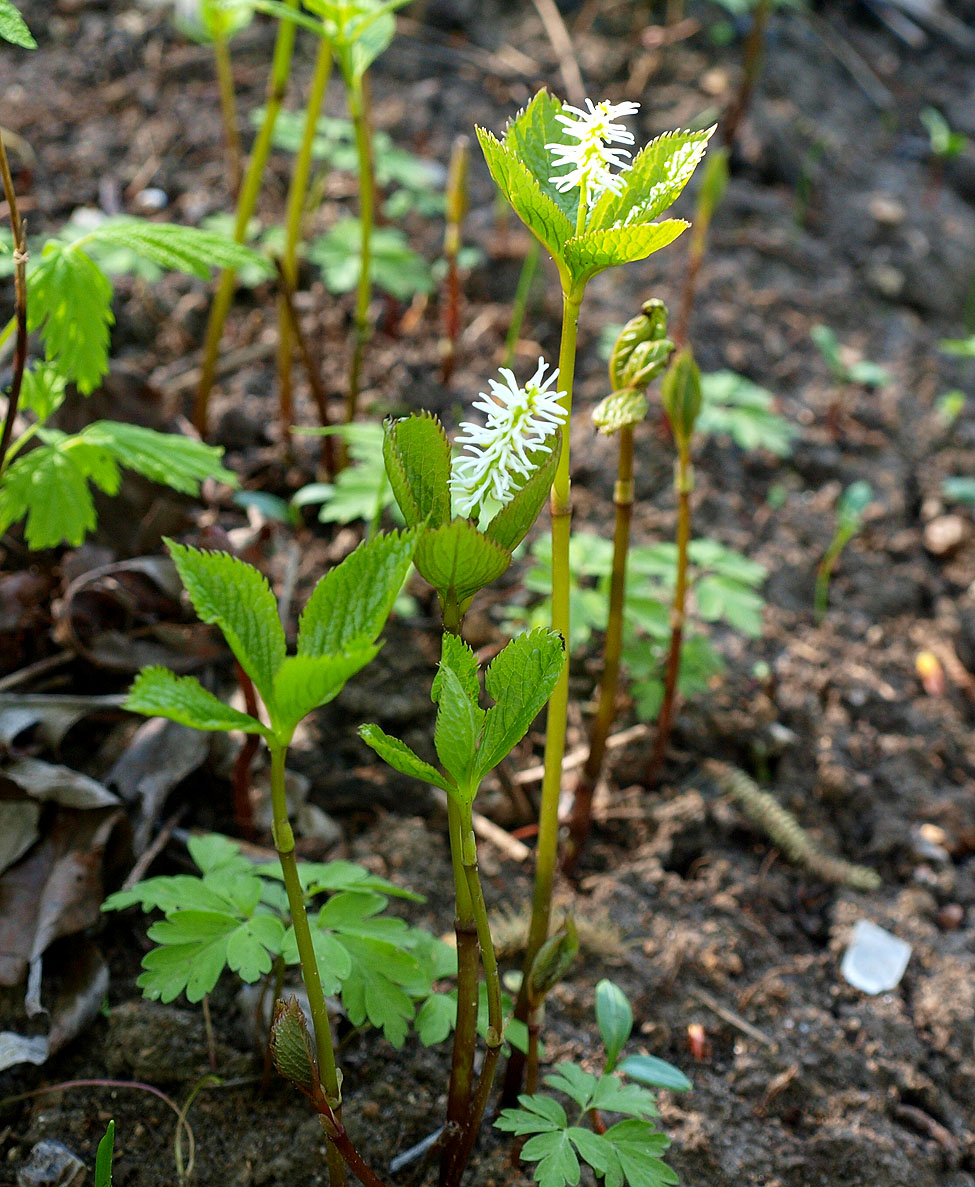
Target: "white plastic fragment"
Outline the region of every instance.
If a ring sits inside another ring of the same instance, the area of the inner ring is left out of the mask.
[[[876,994],[891,990],[898,985],[905,971],[912,952],[911,945],[867,920],[859,920],[854,927],[851,941],[844,954],[841,966],[841,974],[849,984],[865,993]]]

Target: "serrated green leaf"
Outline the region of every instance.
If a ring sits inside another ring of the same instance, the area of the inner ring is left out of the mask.
[[[64,402],[67,380],[53,363],[40,363],[25,371],[21,389],[19,406],[21,410],[33,412],[39,422],[44,423]]]
[[[10,0],[0,0],[0,37],[10,43],[26,49],[36,48],[37,43],[20,13]]]
[[[299,655],[286,657],[275,675],[273,688],[274,724],[283,736],[289,736],[298,723],[311,712],[334,699],[351,677],[370,662],[381,648],[377,643],[343,653],[321,656]]]
[[[164,717],[195,729],[210,731],[228,731],[235,730],[267,736],[268,730],[260,721],[227,705],[202,687],[196,678],[189,676],[178,676],[169,669],[155,666],[145,668],[137,675],[124,704],[127,710],[145,715]]]
[[[569,239],[564,248],[564,261],[576,284],[583,283],[606,268],[643,259],[673,242],[690,224],[680,219],[671,219],[658,223],[642,223],[630,226],[587,232],[580,236]]]
[[[387,1040],[397,1047],[402,1046],[415,1011],[413,1000],[403,987],[403,983],[412,983],[420,971],[419,964],[409,953],[385,941],[349,935],[341,937],[352,959],[352,970],[342,983],[342,1003],[354,1025],[361,1025],[367,1020],[374,1026],[381,1028]]]
[[[228,236],[197,228],[130,218],[108,219],[78,243],[106,243],[125,248],[169,270],[187,273],[205,280],[210,280],[213,268],[238,270],[246,267],[259,269],[267,276],[273,275],[274,268],[266,257]]]
[[[485,712],[471,699],[457,674],[450,668],[441,663],[439,674],[439,695],[434,740],[440,763],[458,784],[458,793],[466,799],[476,792],[478,779],[472,777],[479,739],[485,719]]]
[[[544,191],[538,180],[516,155],[489,132],[477,127],[476,132],[492,178],[518,216],[558,263],[562,260],[566,243],[574,233],[574,227],[559,204]]]
[[[535,717],[548,699],[557,682],[565,661],[565,653],[561,638],[557,633],[544,629],[536,629],[511,641],[489,666],[485,679],[486,691],[496,702],[485,716],[482,740],[477,756],[475,781],[479,781],[502,760],[524,736]]]
[[[409,571],[416,545],[416,533],[409,530],[382,534],[361,544],[317,584],[300,618],[297,644],[298,656],[320,656],[336,654],[373,643],[382,630]]]
[[[437,769],[420,759],[405,743],[386,734],[378,725],[368,724],[359,727],[359,733],[363,740],[389,765],[401,773],[418,779],[449,792],[454,790],[452,786]]]
[[[519,1096],[519,1109],[504,1109],[495,1127],[521,1135],[533,1132],[543,1132],[555,1129],[564,1129],[568,1123],[564,1108],[552,1098],[539,1094],[530,1095],[524,1094]]]
[[[84,395],[92,392],[108,369],[109,328],[115,322],[111,306],[113,293],[111,282],[101,269],[82,251],[74,247],[52,241],[45,246],[40,262],[28,275],[28,326],[31,331],[39,330],[47,360],[56,363],[61,374],[73,381]]]
[[[504,505],[488,526],[484,534],[491,540],[510,553],[522,540],[535,522],[548,497],[559,461],[563,444],[563,431],[560,427],[553,439],[550,451],[544,454],[536,454],[531,459],[537,466],[531,475],[508,503]]]
[[[88,469],[96,451],[67,447],[75,439],[47,430],[53,443],[44,444],[17,458],[4,473],[0,485],[0,533],[26,515],[25,539],[29,548],[35,550],[55,547],[62,543],[77,547],[96,525],[97,517],[88,482],[92,475]],[[105,463],[114,468],[114,462],[106,454],[99,461],[100,484],[110,494],[117,493],[118,471],[115,467],[114,480]]]
[[[633,1055],[625,1058],[618,1064],[618,1072],[647,1086],[675,1091],[690,1091],[693,1086],[690,1080],[676,1067],[668,1062],[653,1056],[645,1055]]]
[[[388,420],[384,427],[383,453],[387,474],[397,502],[407,522],[411,527],[425,524],[429,527],[436,528],[449,522],[451,510],[449,484],[451,468],[451,450],[449,441],[441,423],[435,416],[425,412],[396,420]]]
[[[592,412],[592,422],[599,432],[605,435],[611,435],[623,428],[632,427],[642,422],[645,418],[648,407],[647,397],[640,391],[630,388],[613,393],[602,400]]]
[[[336,937],[329,932],[314,926],[311,929],[312,939],[323,990],[327,994],[334,994],[339,991],[344,978],[351,975],[353,967],[352,958],[344,944]],[[299,955],[293,928],[289,928],[284,937],[281,948],[281,954],[287,964],[292,965],[299,963]]]
[[[237,476],[219,464],[224,450],[174,433],[162,433],[142,426],[110,421],[97,421],[87,426],[79,436],[108,452],[119,464],[182,493],[194,496],[198,494],[201,482],[208,477],[235,487]]]
[[[606,1071],[612,1070],[623,1047],[629,1039],[633,1025],[633,1014],[627,997],[619,987],[607,979],[603,979],[596,985],[595,996],[595,1008],[597,1025],[607,1053]]]
[[[513,153],[528,169],[544,195],[561,210],[570,226],[575,229],[579,200],[579,189],[574,187],[566,191],[559,190],[552,175],[554,167],[552,153],[547,146],[553,143],[574,143],[574,138],[567,136],[566,128],[557,118],[564,110],[563,103],[544,88],[535,94],[530,103],[513,117],[506,127],[503,142],[506,149]]]
[[[253,983],[272,969],[272,956],[279,952],[285,931],[284,924],[275,915],[263,914],[247,919],[227,940],[227,964],[244,982]]]
[[[443,601],[463,604],[479,590],[490,584],[508,568],[511,558],[509,552],[477,531],[476,527],[466,519],[458,518],[445,525],[422,533],[416,550],[415,563],[419,572],[437,591]]]
[[[253,681],[269,710],[273,710],[274,677],[285,659],[286,643],[275,599],[266,579],[257,569],[224,552],[206,552],[167,540],[168,548],[195,610],[203,622],[219,625],[231,650],[244,670]]]
[[[622,1178],[616,1157],[611,1145],[604,1136],[578,1126],[571,1126],[565,1132],[585,1162],[599,1173],[606,1181],[606,1187],[612,1187],[620,1182]]]
[[[678,1175],[657,1156],[665,1152],[670,1143],[666,1136],[656,1131],[651,1123],[631,1119],[622,1121],[611,1127],[604,1136],[612,1145],[624,1176],[630,1187],[668,1187],[679,1182]]]
[[[623,191],[617,195],[607,190],[590,212],[586,223],[588,232],[652,222],[673,203],[683,190],[706,151],[708,141],[714,132],[713,128],[696,132],[677,131],[663,134],[646,145],[633,160],[632,167],[621,174],[624,184]]]
[[[431,698],[436,704],[440,699],[440,691],[443,668],[449,668],[457,676],[466,695],[473,704],[478,704],[480,693],[477,658],[473,651],[460,636],[445,631],[442,637],[442,654],[440,664],[431,688]]]

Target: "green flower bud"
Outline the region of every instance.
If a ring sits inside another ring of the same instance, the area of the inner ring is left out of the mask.
[[[678,446],[686,447],[694,430],[694,426],[702,405],[701,378],[691,350],[687,347],[677,355],[662,384],[661,399]]]
[[[653,299],[644,303],[641,314],[631,319],[622,330],[613,349],[609,366],[610,379],[614,390],[646,387],[665,367],[674,345],[666,339],[667,309],[661,300]]]

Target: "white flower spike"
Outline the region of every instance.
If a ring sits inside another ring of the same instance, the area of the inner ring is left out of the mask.
[[[464,434],[454,440],[473,456],[455,458],[450,483],[457,510],[461,515],[469,515],[488,494],[503,505],[510,502],[534,469],[528,454],[539,451],[550,452],[546,439],[554,436],[567,417],[559,400],[567,393],[550,390],[558,376],[557,368],[545,379],[547,364],[540,358],[537,370],[524,386],[520,388],[512,371],[506,368],[499,369],[504,382],[489,380],[491,395],[479,393],[483,399],[474,401],[473,406],[487,414],[484,427],[468,422],[459,425]]]
[[[639,109],[638,103],[628,101],[616,104],[606,101],[595,104],[587,98],[587,111],[567,104],[556,118],[565,128],[565,134],[578,140],[579,144],[548,143],[545,147],[552,152],[555,167],[571,166],[570,172],[561,176],[554,176],[549,179],[561,193],[584,184],[590,201],[608,190],[618,194],[624,186],[619,173],[612,169],[623,171],[630,167],[627,159],[631,155],[628,149],[609,147],[613,145],[633,145],[634,137],[623,124],[612,122],[620,117],[635,114]]]

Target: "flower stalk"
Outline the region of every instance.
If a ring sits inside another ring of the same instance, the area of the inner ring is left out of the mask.
[[[361,383],[361,372],[365,350],[370,337],[369,308],[371,293],[371,244],[374,219],[375,189],[369,108],[369,88],[367,76],[360,75],[350,80],[348,103],[353,124],[358,159],[359,179],[359,215],[361,242],[360,251],[360,269],[356,293],[353,348],[350,365],[345,421],[349,424],[356,419]]]

